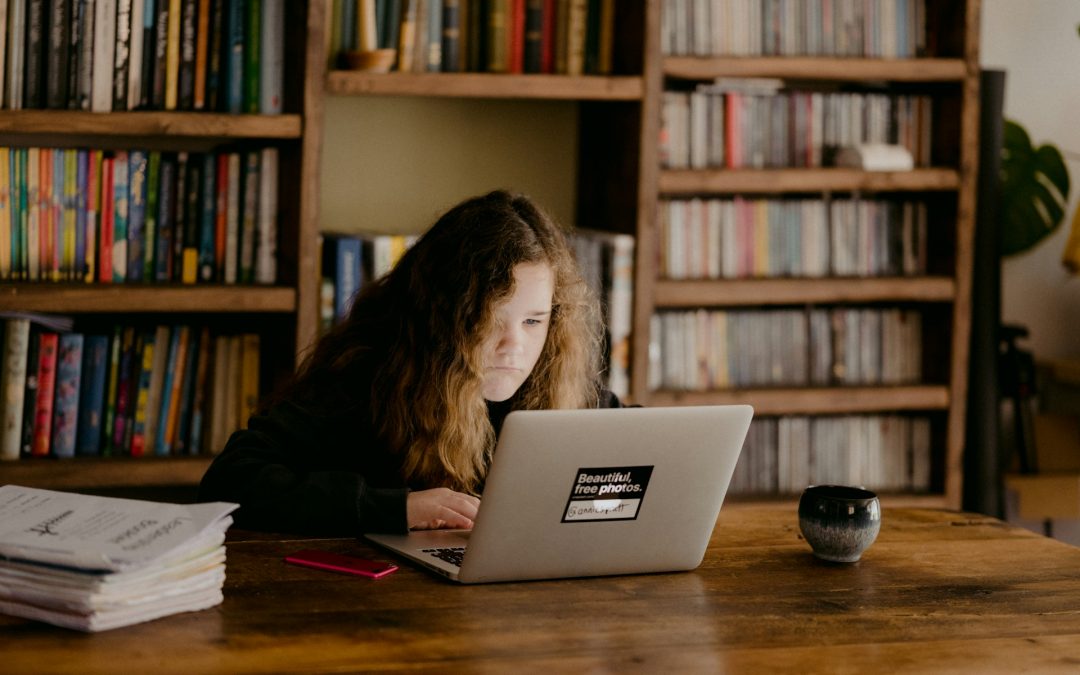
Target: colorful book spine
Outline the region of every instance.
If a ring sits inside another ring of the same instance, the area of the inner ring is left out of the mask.
[[[144,281],[145,235],[146,226],[148,153],[140,150],[129,151],[129,203],[128,208],[129,214],[127,232],[127,278],[131,281]]]
[[[206,357],[200,350],[201,342],[198,336],[192,335],[189,328],[187,353],[185,360],[182,381],[179,392],[179,403],[176,424],[173,432],[172,447],[173,454],[182,455],[191,454],[189,443],[190,422],[192,417],[193,399],[199,362]]]
[[[12,279],[12,236],[14,231],[12,226],[11,187],[11,164],[12,154],[8,147],[0,147],[0,279]]]
[[[178,237],[181,252],[180,259],[180,281],[185,284],[193,284],[197,282],[200,235],[202,216],[200,194],[203,184],[202,174],[204,166],[202,155],[192,155],[188,160],[185,171],[184,192],[183,196],[184,212],[183,222],[178,224],[178,236],[182,233],[182,237]]]
[[[166,283],[171,280],[173,261],[173,245],[177,174],[177,156],[168,152],[161,157],[158,183],[155,255],[154,273],[146,278]]]
[[[158,232],[158,204],[160,188],[160,177],[161,153],[157,151],[151,151],[148,158],[147,179],[147,190],[143,244],[144,248],[143,265],[143,279],[148,280],[154,279],[156,267],[155,261]]]
[[[76,155],[76,174],[74,191],[75,229],[75,241],[74,264],[72,271],[72,279],[78,281],[85,281],[87,272],[87,221],[90,209],[89,202],[89,194],[92,153],[87,150],[77,150]]]
[[[178,88],[180,57],[180,32],[182,13],[182,0],[161,0],[168,5],[165,59],[165,73],[164,110],[176,110],[178,106]]]
[[[181,110],[193,110],[195,95],[195,73],[198,0],[181,0],[180,30],[179,37],[178,94],[177,107]]]
[[[244,79],[244,48],[246,7],[244,2],[237,0],[227,4],[227,13],[223,37],[224,45],[224,111],[232,113],[243,113]]]
[[[179,394],[185,361],[188,337],[191,328],[181,325],[174,330],[170,340],[168,360],[163,385],[157,432],[154,449],[155,455],[166,456],[172,454],[172,443],[175,433],[176,416],[179,406]]]
[[[51,331],[42,331],[39,335],[39,345],[37,367],[37,389],[34,408],[32,445],[29,453],[33,456],[49,456],[50,450],[56,380],[57,356],[59,335]]]
[[[146,452],[148,407],[150,396],[150,390],[156,347],[155,341],[156,335],[154,329],[147,329],[143,335],[141,352],[138,357],[140,361],[139,375],[136,390],[134,403],[133,424],[130,447],[130,455],[135,456],[143,456]]]
[[[241,154],[229,152],[228,156],[226,218],[224,257],[224,282],[228,284],[235,284],[238,280],[239,248],[241,208]]]
[[[243,66],[243,94],[242,111],[251,114],[258,114],[260,104],[260,73],[261,37],[262,5],[264,0],[247,0],[246,19],[244,27]],[[265,0],[269,3],[273,0]]]
[[[129,172],[130,166],[128,153],[124,151],[116,151],[113,166],[113,216],[112,273],[114,282],[124,282],[127,276],[129,204]]]
[[[88,334],[84,340],[82,373],[79,412],[75,451],[78,456],[95,456],[100,455],[103,424],[105,393],[109,367],[110,339],[108,335]]]
[[[132,0],[116,0],[116,14],[115,43],[113,69],[111,74],[112,86],[112,110],[117,111],[128,110],[128,83],[130,64],[130,54],[132,29],[131,20]]]
[[[19,460],[21,446],[24,402],[30,335],[30,323],[28,319],[18,318],[5,319],[3,344],[2,367],[0,374],[0,395],[2,399],[3,412],[0,430],[0,460]]]
[[[40,224],[39,220],[40,206],[39,184],[40,180],[40,149],[36,147],[27,148],[26,162],[24,166],[24,175],[26,186],[26,194],[25,203],[27,224],[28,280],[33,281],[41,281],[40,230]]]
[[[113,280],[112,262],[113,258],[114,224],[114,172],[115,156],[103,157],[101,170],[100,201],[101,224],[99,230],[98,251],[99,249],[98,281],[106,284]]]
[[[87,172],[87,195],[85,269],[84,281],[91,284],[97,277],[97,250],[100,242],[99,229],[101,221],[101,179],[104,159],[102,150],[91,150],[89,154],[89,164]]]
[[[204,163],[202,177],[201,211],[200,216],[198,257],[199,281],[206,282],[212,282],[215,278],[215,237],[217,193],[217,175],[218,157],[212,153],[206,153],[203,157]]]
[[[79,397],[81,385],[84,337],[81,333],[65,333],[59,335],[57,357],[55,393],[52,426],[51,455],[58,457],[73,457],[75,453],[77,424],[79,412]]]
[[[82,272],[79,246],[79,216],[82,211],[78,205],[81,185],[78,181],[79,151],[72,149],[65,149],[63,155],[65,177],[63,188],[62,216],[64,237],[63,278],[68,281],[79,279]]]
[[[255,241],[258,223],[259,188],[260,184],[260,155],[258,151],[251,151],[244,154],[243,183],[242,187],[243,197],[240,220],[239,243],[238,241],[239,255],[238,282],[243,283],[250,283],[254,282],[255,262]]]
[[[206,106],[207,77],[210,39],[211,11],[211,0],[198,0],[195,51],[195,67],[193,101],[193,110],[204,110]],[[221,3],[212,3],[216,5]]]
[[[38,326],[31,324],[28,341],[26,375],[24,394],[20,440],[20,456],[27,457],[31,456],[34,442],[34,428],[37,398],[39,387],[39,358],[42,329]]]
[[[119,390],[120,370],[123,346],[124,327],[116,326],[110,341],[110,348],[108,362],[107,381],[105,392],[102,421],[102,434],[100,442],[100,454],[107,456],[113,453],[112,440],[116,414],[116,403]]]
[[[126,444],[127,432],[127,426],[130,418],[132,389],[131,384],[135,370],[136,352],[136,332],[133,327],[128,326],[123,329],[119,360],[119,367],[116,383],[116,394],[113,415],[113,421],[110,437],[110,454],[117,455],[127,455],[130,447]]]

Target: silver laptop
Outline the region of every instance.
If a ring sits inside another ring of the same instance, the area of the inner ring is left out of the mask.
[[[365,537],[458,582],[469,583],[676,571],[696,568],[702,561],[754,412],[749,405],[673,407],[511,412],[504,422],[473,530],[414,531],[406,535],[369,534]]]

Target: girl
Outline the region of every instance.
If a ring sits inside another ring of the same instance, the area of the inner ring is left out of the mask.
[[[596,302],[581,279],[561,230],[526,197],[498,191],[466,201],[447,212],[401,259],[390,275],[363,287],[346,319],[320,339],[280,398],[249,420],[248,428],[234,433],[201,482],[200,499],[238,502],[237,525],[248,528],[336,535],[446,527],[471,528],[502,420],[513,409],[620,407],[618,399],[599,386],[600,330]]]

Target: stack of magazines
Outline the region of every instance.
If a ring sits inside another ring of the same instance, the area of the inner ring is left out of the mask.
[[[7,485],[0,487],[0,613],[38,620],[60,626],[90,632],[113,629],[182,612],[202,610],[220,604],[225,576],[225,534],[237,504],[213,503],[183,505],[92,496]]]

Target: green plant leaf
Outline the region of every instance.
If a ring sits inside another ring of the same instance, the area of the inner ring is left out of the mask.
[[[1028,250],[1057,229],[1063,221],[1070,185],[1069,173],[1059,150],[1050,144],[1034,147],[1026,130],[1016,122],[1006,119],[1001,159],[1001,207],[1002,221],[1001,254],[1007,256]]]

